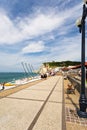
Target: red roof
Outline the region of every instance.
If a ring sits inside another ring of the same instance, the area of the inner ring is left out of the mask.
[[[66,67],[65,67],[61,69],[64,71],[68,71],[70,69]]]
[[[70,69],[74,69],[81,68],[81,64],[76,66],[75,66]],[[87,62],[85,62],[85,67],[87,67]]]

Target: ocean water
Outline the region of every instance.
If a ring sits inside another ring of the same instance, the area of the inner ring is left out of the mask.
[[[27,74],[29,73],[19,72],[0,72],[0,83],[7,82],[12,82],[13,81],[14,82],[16,80],[28,77],[32,77],[31,76],[33,77],[38,75],[35,73],[31,73]]]

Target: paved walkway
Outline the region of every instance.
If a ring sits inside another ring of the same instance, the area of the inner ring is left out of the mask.
[[[49,78],[46,80],[44,80],[41,82],[28,88],[22,90],[18,92],[4,98],[0,99],[0,130],[62,130],[62,118],[63,92],[63,77],[61,76],[54,76],[50,78]]]

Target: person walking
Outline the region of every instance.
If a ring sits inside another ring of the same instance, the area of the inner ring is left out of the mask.
[[[47,69],[45,65],[43,65],[40,70],[41,79],[46,79],[47,77]]]

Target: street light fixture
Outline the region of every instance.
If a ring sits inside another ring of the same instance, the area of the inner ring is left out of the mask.
[[[81,34],[81,18],[79,18],[76,22],[76,26],[79,27],[79,31]]]
[[[87,106],[87,101],[85,93],[85,21],[87,14],[87,10],[86,3],[87,5],[87,0],[84,0],[83,9],[82,17],[80,21],[79,19],[76,23],[79,28],[79,30],[82,35],[82,40],[81,55],[81,74],[82,72],[81,77],[81,90],[80,94],[79,105],[80,109],[77,110],[77,114],[81,117],[83,118],[87,118],[87,114],[86,110]]]

